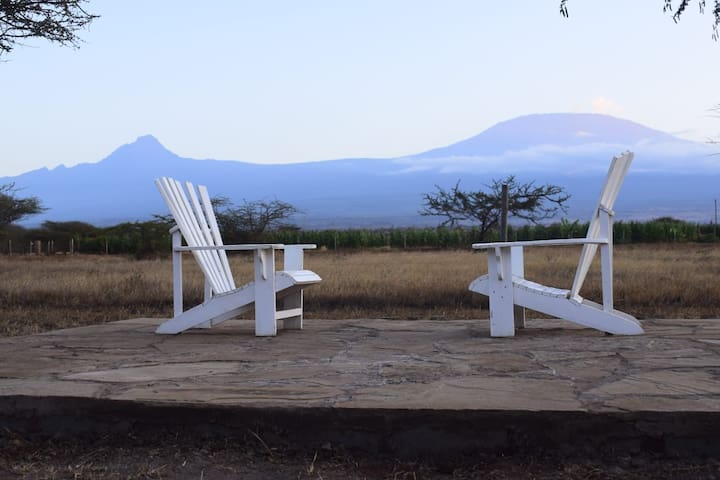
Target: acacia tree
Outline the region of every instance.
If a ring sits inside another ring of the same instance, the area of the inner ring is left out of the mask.
[[[687,8],[692,2],[692,0],[679,0],[675,6],[673,0],[663,0],[663,11],[671,14],[674,22],[677,23],[685,12]],[[715,0],[711,10],[714,18],[712,38],[717,41],[720,36],[719,27],[720,29],[720,0]],[[561,0],[560,5],[560,13],[565,17],[569,17],[569,12],[567,6],[568,0]],[[697,3],[701,14],[705,12],[706,6],[706,0],[698,0]]]
[[[294,225],[289,224],[285,221],[300,211],[291,204],[276,199],[269,201],[250,201],[244,200],[240,206],[234,206],[227,198],[219,197],[212,200],[214,206],[219,227],[225,240],[231,242],[243,242],[260,241],[264,232],[270,229],[285,228],[294,228]]]
[[[46,210],[38,198],[33,196],[25,198],[17,198],[17,189],[14,183],[0,185],[0,227],[4,227],[10,224],[18,221],[28,216],[38,214]]]
[[[459,180],[451,190],[446,190],[436,185],[436,192],[423,194],[424,206],[419,213],[424,216],[435,216],[446,217],[441,225],[452,227],[468,224],[474,224],[479,228],[480,241],[484,240],[488,232],[498,226],[502,212],[502,185],[508,185],[508,214],[514,218],[536,223],[554,217],[559,211],[566,212],[566,201],[571,197],[562,187],[550,184],[536,186],[533,182],[519,183],[513,174],[501,180],[493,180],[491,185],[487,186],[489,190],[467,191],[461,190]]]
[[[23,40],[31,38],[43,38],[49,41],[65,46],[78,47],[81,41],[76,32],[85,27],[99,16],[88,13],[82,6],[88,0],[0,0],[0,57],[10,52],[17,45],[21,45]]]

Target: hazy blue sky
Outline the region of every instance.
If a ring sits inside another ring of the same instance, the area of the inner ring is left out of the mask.
[[[677,26],[662,10],[663,0],[570,0],[570,19],[558,15],[558,0],[479,1],[475,0],[204,0],[91,0],[87,9],[102,16],[82,35],[86,42],[78,51],[38,41],[14,50],[0,66],[0,176],[18,174],[32,169],[98,161],[120,145],[150,133],[180,156],[280,163],[350,157],[389,157],[415,153],[470,137],[500,121],[525,114],[552,112],[604,112],[698,141],[720,134],[720,119],[712,117],[708,109],[720,102],[720,43],[711,40],[711,14],[699,15],[695,3]]]

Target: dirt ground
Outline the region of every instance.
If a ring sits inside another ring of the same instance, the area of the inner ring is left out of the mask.
[[[491,455],[435,461],[429,459],[401,460],[366,453],[342,451],[328,444],[316,451],[267,445],[260,437],[229,441],[167,436],[162,438],[110,437],[95,439],[29,440],[6,429],[0,433],[0,479],[200,479],[204,480],[251,479],[390,479],[394,480],[439,479],[591,479],[720,479],[720,460],[710,458],[666,458],[648,455],[622,456],[604,456],[600,454],[595,458],[562,458],[552,455],[538,456],[518,453],[510,456]]]

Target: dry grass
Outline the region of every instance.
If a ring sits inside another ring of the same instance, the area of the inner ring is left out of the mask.
[[[143,316],[168,317],[172,309],[171,265],[169,259],[137,261],[121,257],[96,256],[46,257],[15,256],[0,258],[0,335],[22,335],[55,329]],[[487,316],[487,299],[467,291],[468,282],[486,271],[485,254],[466,251],[377,251],[340,253],[315,251],[307,254],[306,265],[322,277],[324,282],[306,291],[306,313],[308,318],[483,318]],[[617,307],[640,318],[720,318],[720,245],[704,244],[618,246],[615,251],[615,298]],[[528,278],[559,287],[570,287],[580,250],[572,247],[530,249],[526,254],[526,273]],[[202,278],[190,257],[185,263],[187,304],[201,301]],[[233,257],[233,268],[241,280],[251,278],[252,263],[249,256]],[[596,300],[600,299],[599,273],[596,265],[586,283],[583,295]]]

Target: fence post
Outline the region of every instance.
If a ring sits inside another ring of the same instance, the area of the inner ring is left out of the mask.
[[[508,185],[503,183],[501,191],[501,208],[500,225],[499,240],[503,242],[508,241],[508,226],[507,222],[508,218],[509,201],[508,190]]]

